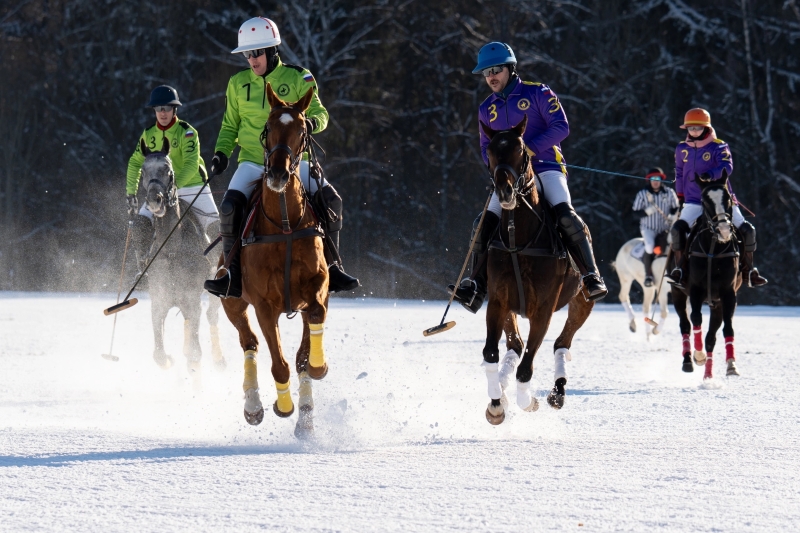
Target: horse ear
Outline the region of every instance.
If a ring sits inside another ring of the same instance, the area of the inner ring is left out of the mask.
[[[518,125],[511,129],[513,130],[513,131],[516,135],[521,137],[524,133],[527,123],[528,119],[527,115],[524,115],[523,118]]]
[[[162,148],[162,152],[166,155],[168,155],[170,150],[170,144],[169,139],[165,136],[164,138],[163,136]]]
[[[729,175],[726,169],[723,169],[722,172],[721,179],[720,181],[724,184],[725,188],[727,188]]]
[[[305,113],[309,106],[313,97],[314,90],[312,86],[306,93],[295,105],[301,112]]]
[[[150,154],[151,153],[149,149],[143,139],[140,138],[140,149],[143,155],[146,156]]]
[[[488,126],[481,121],[479,121],[480,123],[481,128],[486,136],[491,140],[496,135],[497,131]]]
[[[266,89],[267,98],[271,108],[277,107],[281,107],[286,105],[274,92],[271,86],[271,83],[268,83]]]

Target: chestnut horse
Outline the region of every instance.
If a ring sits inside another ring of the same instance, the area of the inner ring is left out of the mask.
[[[503,401],[512,373],[516,367],[517,403],[524,411],[536,411],[539,402],[531,396],[530,383],[533,373],[533,361],[547,331],[553,314],[569,303],[568,318],[554,345],[555,383],[547,398],[549,404],[556,409],[563,407],[566,381],[565,362],[572,359],[569,350],[575,333],[585,323],[595,303],[586,299],[581,291],[580,275],[573,267],[557,234],[552,216],[540,201],[530,160],[522,137],[528,120],[525,116],[516,127],[506,131],[495,131],[481,122],[481,127],[490,140],[487,153],[496,193],[503,209],[497,240],[491,243],[488,261],[488,281],[487,338],[483,353],[490,400],[486,413],[487,420],[494,425],[502,423],[505,417]],[[529,318],[530,330],[524,354],[515,314]],[[507,351],[500,365],[498,343],[505,331]]]
[[[306,198],[299,174],[300,159],[309,141],[309,133],[306,129],[305,114],[313,95],[312,88],[295,104],[281,101],[268,83],[266,92],[271,109],[262,141],[265,147],[265,171],[250,200],[252,208],[245,229],[250,236],[241,251],[243,293],[241,298],[226,298],[221,301],[227,317],[238,331],[240,344],[244,352],[244,416],[248,423],[257,426],[263,419],[264,413],[259,392],[256,361],[258,341],[249,324],[247,308],[252,305],[271,354],[271,370],[277,391],[277,399],[273,405],[273,412],[280,417],[289,417],[295,411],[290,392],[290,368],[283,354],[279,336],[278,319],[282,313],[301,312],[303,321],[303,337],[296,356],[296,367],[299,377],[299,398],[300,414],[295,433],[299,438],[313,431],[311,379],[323,379],[328,369],[323,348],[323,330],[328,304],[328,272],[323,253],[323,244],[315,216]]]
[[[735,363],[733,317],[737,303],[737,293],[742,284],[742,276],[739,270],[739,251],[732,221],[733,201],[728,189],[727,174],[723,172],[723,179],[706,183],[696,178],[702,190],[703,215],[697,220],[689,242],[688,279],[688,295],[680,290],[673,290],[673,305],[679,317],[682,336],[683,372],[693,372],[693,363],[704,367],[704,379],[713,378],[713,352],[716,342],[716,334],[722,324],[726,353],[726,376],[739,376]],[[702,337],[702,306],[704,302],[710,306],[710,321],[704,344]],[[695,356],[691,357],[690,326],[692,330]],[[687,299],[691,306],[691,315],[687,315]]]

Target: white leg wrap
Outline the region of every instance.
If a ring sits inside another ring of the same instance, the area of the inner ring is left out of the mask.
[[[635,320],[635,314],[630,303],[628,302],[622,302],[622,304],[627,314],[629,322],[630,321]]]
[[[502,389],[505,390],[509,387],[511,379],[515,372],[517,366],[520,360],[520,358],[514,350],[508,350],[500,364],[499,377],[500,384]]]
[[[502,395],[502,390],[500,384],[498,370],[498,363],[488,363],[484,362],[482,365],[485,369],[488,385],[488,394],[491,399],[499,401]]]
[[[528,409],[531,404],[530,381],[525,383],[517,381],[517,403],[520,408],[524,410]]]
[[[299,376],[299,397],[298,404],[300,408],[305,408],[312,409],[314,405],[313,403],[312,386],[312,381],[308,373],[304,371]]]
[[[560,348],[554,352],[555,370],[555,379],[563,378],[567,378],[565,367],[565,361],[571,361],[571,355],[568,349],[564,348]]]

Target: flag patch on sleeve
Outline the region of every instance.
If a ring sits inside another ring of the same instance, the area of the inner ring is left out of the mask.
[[[305,82],[310,83],[314,82],[314,79],[312,74],[310,73],[308,73],[304,75],[303,78],[305,81]]]
[[[189,138],[194,136],[194,131],[192,130],[187,130],[185,133],[185,138]]]

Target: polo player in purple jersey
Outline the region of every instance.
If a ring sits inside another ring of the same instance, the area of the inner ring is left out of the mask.
[[[592,249],[588,229],[571,205],[571,198],[567,183],[567,172],[560,144],[569,134],[569,126],[563,107],[555,93],[545,84],[521,80],[516,71],[516,58],[511,48],[506,43],[492,42],[481,48],[473,74],[482,73],[493,92],[479,107],[478,119],[484,124],[495,130],[508,130],[518,125],[526,115],[529,119],[522,137],[544,189],[543,196],[554,209],[558,229],[564,242],[583,275],[583,283],[589,298],[594,301],[605,297],[608,291],[598,271]],[[502,211],[497,195],[493,194],[479,235],[476,239],[470,278],[464,279],[456,291],[454,298],[471,312],[476,313],[486,297],[487,285],[487,261],[489,241],[497,229]],[[488,166],[486,151],[490,140],[479,127],[482,158]],[[475,222],[476,228],[480,215]],[[452,284],[450,290],[456,289]]]
[[[675,256],[675,269],[667,276],[669,281],[680,288],[684,286],[685,251],[688,233],[696,220],[703,213],[701,188],[697,181],[707,182],[721,179],[724,174],[730,177],[733,171],[732,155],[728,144],[717,138],[708,111],[700,108],[694,108],[685,113],[684,124],[680,127],[689,131],[686,139],[677,145],[675,153],[675,167],[676,191],[682,207],[680,218],[676,221],[671,230],[673,252]],[[754,226],[744,219],[729,180],[728,185],[729,191],[734,200],[733,213],[733,221],[743,241],[742,270],[744,281],[748,287],[764,286],[769,281],[762,277],[753,265],[753,255],[756,249],[756,231]]]

